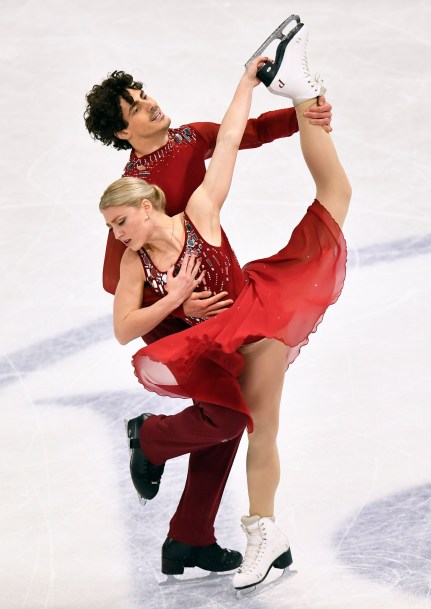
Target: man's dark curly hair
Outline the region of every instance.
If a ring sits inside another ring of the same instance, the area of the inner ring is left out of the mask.
[[[86,96],[87,105],[84,115],[86,127],[93,139],[101,141],[105,146],[113,145],[117,150],[131,149],[130,143],[126,140],[120,139],[114,134],[126,128],[128,124],[123,117],[120,105],[120,97],[130,104],[133,104],[133,99],[126,89],[134,89],[141,90],[143,85],[140,81],[135,81],[131,75],[121,71],[114,71],[99,85],[94,85],[90,92]]]

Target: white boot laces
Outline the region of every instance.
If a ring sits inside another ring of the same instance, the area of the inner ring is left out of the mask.
[[[243,562],[237,572],[243,573],[250,572],[254,570],[259,562],[262,554],[261,551],[266,547],[266,531],[263,523],[259,523],[259,527],[251,531],[249,531],[245,525],[241,525],[247,536],[247,546]]]
[[[304,72],[306,78],[310,78],[310,72],[308,64],[308,59],[306,49],[307,51],[308,38],[306,42],[304,45],[302,55],[302,64]]]
[[[312,83],[315,88],[316,92],[320,91],[321,86],[322,88],[323,80],[318,72],[316,73],[313,78],[313,81],[315,82]]]
[[[308,59],[306,49],[308,42],[308,38],[303,48],[302,60],[302,64],[305,76],[307,78],[307,82],[314,87],[317,93],[323,82],[323,80],[318,72],[313,76],[311,75],[309,66],[308,65]]]

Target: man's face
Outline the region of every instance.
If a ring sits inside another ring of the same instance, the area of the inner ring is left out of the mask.
[[[151,139],[152,136],[156,136],[165,133],[170,125],[171,119],[163,113],[155,100],[151,98],[142,90],[128,89],[128,92],[133,99],[133,103],[129,104],[126,100],[120,97],[120,104],[124,120],[128,125],[121,133],[133,145],[133,140],[140,138]]]

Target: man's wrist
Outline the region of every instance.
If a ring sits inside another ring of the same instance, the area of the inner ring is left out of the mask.
[[[176,317],[180,318],[184,320],[186,319],[186,316],[184,312],[184,309],[183,304],[185,303],[181,303],[178,307],[173,310],[171,314],[172,315]]]
[[[173,311],[180,307],[182,307],[184,301],[180,298],[177,296],[167,293],[164,299],[166,304],[171,308],[171,311]]]

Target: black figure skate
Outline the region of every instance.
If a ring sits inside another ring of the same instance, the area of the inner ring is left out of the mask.
[[[241,553],[233,550],[222,548],[216,543],[206,546],[195,546],[175,541],[168,537],[165,541],[162,548],[162,573],[167,575],[167,579],[160,583],[159,586],[185,585],[192,586],[196,584],[201,586],[223,577],[230,572],[239,567],[243,560]],[[184,572],[185,568],[195,568],[210,572],[205,576],[200,575],[184,578],[179,578],[174,576],[181,576]]]
[[[159,466],[153,465],[146,457],[140,446],[140,441],[139,439],[141,427],[152,414],[146,413],[135,418],[125,422],[126,431],[128,438],[130,457],[130,472],[133,484],[138,494],[141,504],[145,505],[147,500],[153,499],[158,494],[160,482],[164,469],[164,464]]]

